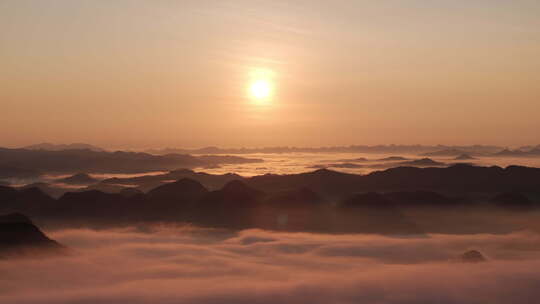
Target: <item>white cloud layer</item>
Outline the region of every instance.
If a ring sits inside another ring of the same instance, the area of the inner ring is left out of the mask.
[[[257,304],[276,303],[372,303],[376,304],[411,303],[528,303],[539,296],[540,239],[538,235],[526,232],[501,235],[432,235],[426,238],[394,238],[371,235],[330,235],[299,233],[277,233],[258,230],[246,230],[237,234],[193,228],[155,227],[142,229],[131,228],[112,230],[64,230],[50,233],[51,237],[75,249],[73,255],[44,259],[24,259],[0,261],[0,303],[78,304],[169,303]],[[470,249],[480,250],[490,261],[485,263],[471,264],[457,262],[456,257]]]

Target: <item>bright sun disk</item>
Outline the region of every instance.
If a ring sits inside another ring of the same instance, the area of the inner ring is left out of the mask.
[[[268,98],[271,94],[272,90],[272,86],[270,82],[266,80],[256,80],[251,84],[250,89],[251,96],[256,99],[264,99]]]

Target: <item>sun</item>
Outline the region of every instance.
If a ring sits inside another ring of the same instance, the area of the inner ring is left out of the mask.
[[[262,100],[267,99],[271,96],[273,88],[271,81],[260,79],[252,82],[249,89],[251,97],[257,100]]]

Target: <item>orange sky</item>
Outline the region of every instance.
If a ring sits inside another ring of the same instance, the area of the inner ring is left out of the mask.
[[[0,123],[0,146],[17,146],[40,142],[86,142],[106,147],[145,148],[149,147],[248,146],[292,145],[304,146],[393,143],[452,144],[484,143],[505,145],[540,144],[540,1],[465,0],[445,1],[256,1],[79,1],[65,0],[47,1],[7,0],[0,2],[0,100],[2,112]],[[249,94],[251,83],[262,80],[273,88],[270,96],[261,101]]]

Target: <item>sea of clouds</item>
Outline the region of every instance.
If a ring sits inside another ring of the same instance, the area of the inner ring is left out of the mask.
[[[246,230],[236,233],[190,227],[154,226],[104,230],[73,229],[48,232],[51,237],[71,248],[70,255],[50,258],[29,258],[0,261],[0,303],[56,303],[96,304],[151,303],[163,304],[174,303],[236,304],[297,303],[323,304],[334,303],[427,303],[534,303],[540,294],[540,238],[537,234],[525,232],[499,235],[486,234],[468,235],[433,235],[415,238],[397,238],[373,235],[336,235],[301,233],[285,233],[256,230]],[[489,262],[472,264],[459,262],[458,256],[470,249],[480,250]]]

